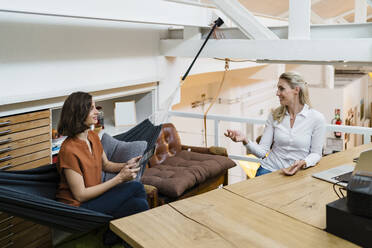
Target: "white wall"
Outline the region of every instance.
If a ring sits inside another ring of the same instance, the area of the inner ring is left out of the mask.
[[[337,74],[335,78],[335,88],[333,89],[314,87],[309,88],[310,97],[313,107],[322,113],[325,117],[327,123],[331,124],[334,114],[335,109],[341,109],[341,114],[342,124],[345,124],[345,119],[347,118],[349,109],[355,111],[356,119],[356,125],[363,126],[363,122],[367,115],[369,102],[368,97],[368,75],[353,75],[349,74],[341,75]],[[362,144],[362,135],[353,135],[347,146],[348,148]],[[363,118],[361,118],[361,100],[364,99],[364,109]],[[333,133],[328,133],[326,137],[334,137]]]
[[[130,84],[151,82],[158,79],[157,58],[159,54],[159,48],[160,33],[166,31],[166,26],[147,25],[90,20],[9,13],[0,13],[0,32],[2,36],[0,40],[0,84],[7,89],[0,91],[0,104],[19,102],[66,95],[76,90],[82,90],[89,91],[120,87]]]
[[[308,84],[312,86],[317,86],[322,87],[324,84],[326,70],[324,65],[303,65],[291,64],[287,64],[286,67],[286,71],[294,71],[300,73]]]
[[[221,103],[216,102],[208,113],[215,114],[266,119],[271,109],[279,105],[277,98],[275,95],[278,76],[283,72],[284,67],[281,65],[256,65],[253,67],[242,69],[231,70],[227,72],[224,84],[219,98],[223,99]],[[204,113],[210,104],[208,100],[203,108],[202,104],[195,108],[191,108],[191,103],[202,99],[201,94],[205,93],[207,99],[216,96],[223,74],[222,70],[217,72],[213,72],[197,74],[190,76],[182,88],[181,95],[181,102],[173,107],[174,110],[187,112]],[[186,119],[177,117],[173,117],[172,120],[181,134],[181,139],[184,144],[204,146],[205,144],[201,135],[203,130],[203,120],[197,119]],[[228,128],[238,129],[245,131],[247,125],[222,122],[220,124],[220,145],[228,148],[233,154],[244,153],[244,149],[241,145],[230,142],[223,136],[223,132]],[[214,125],[213,121],[207,121],[208,141],[208,145],[214,145]],[[262,134],[263,128],[257,127],[252,138],[255,139],[258,135]]]
[[[327,124],[331,124],[331,122],[334,117],[334,112],[336,108],[343,110],[343,105],[344,89],[342,88],[337,88],[331,89],[311,87],[309,89],[309,93],[312,107],[322,113],[324,116]]]
[[[343,111],[342,116],[343,114],[345,120],[350,110],[354,110],[354,119],[353,124],[360,126],[364,126],[364,122],[366,118],[369,103],[368,100],[368,75],[352,75],[348,77],[353,81],[351,83],[345,86],[344,90],[345,92],[343,100],[344,102]],[[361,135],[354,135],[354,140],[351,139],[349,143],[348,142],[348,147],[351,147],[363,144]]]

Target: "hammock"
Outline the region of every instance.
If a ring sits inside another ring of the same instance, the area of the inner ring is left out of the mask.
[[[56,201],[55,196],[59,181],[59,176],[55,164],[51,164],[33,169],[21,171],[0,171],[0,210],[45,225],[54,227],[68,232],[77,231],[86,232],[99,227],[109,222],[112,218],[112,216],[87,209],[72,206]],[[128,142],[138,140],[143,140],[147,141],[147,146],[146,151],[151,149],[156,143],[157,138],[161,130],[161,126],[155,126],[147,119],[127,132],[116,136],[117,139]]]

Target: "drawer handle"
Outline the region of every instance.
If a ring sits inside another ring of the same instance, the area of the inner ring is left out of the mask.
[[[1,149],[0,148],[0,153],[8,152],[13,150],[11,146],[8,146],[8,147]]]
[[[14,245],[13,241],[10,241],[7,245],[3,246],[3,248],[7,248],[13,246]]]
[[[2,135],[7,134],[11,132],[11,129],[7,129],[9,130],[1,131],[0,130],[0,135]]]
[[[12,156],[10,155],[8,155],[2,158],[0,158],[0,162],[2,162],[12,159]]]
[[[0,168],[0,171],[7,169],[11,167],[13,167],[13,166],[10,162],[9,164]]]
[[[15,225],[11,224],[6,227],[2,229],[0,229],[0,233],[1,232],[5,231],[13,227]]]
[[[14,216],[10,216],[6,218],[1,221],[0,220],[0,224],[5,223],[5,222],[10,220],[14,218]]]
[[[7,121],[3,122],[0,122],[0,126],[3,126],[11,124],[11,121]]]
[[[8,137],[10,138],[8,138],[4,140],[0,140],[0,145],[8,143],[12,141],[12,138]]]

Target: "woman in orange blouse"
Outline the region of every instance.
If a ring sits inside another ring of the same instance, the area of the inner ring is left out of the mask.
[[[59,154],[58,169],[61,178],[56,197],[59,201],[78,207],[82,207],[111,215],[115,218],[119,218],[147,210],[148,206],[143,185],[139,182],[133,181],[139,169],[135,167],[139,157],[134,158],[124,163],[115,163],[108,160],[104,151],[98,135],[90,130],[90,126],[97,123],[98,112],[90,94],[82,92],[75,92],[70,95],[64,103],[58,128],[58,132],[63,135],[67,136],[61,147]],[[104,238],[105,244],[113,244],[120,240],[111,231],[107,231]],[[101,183],[101,174],[102,170],[109,172],[119,173],[114,177],[106,182]]]

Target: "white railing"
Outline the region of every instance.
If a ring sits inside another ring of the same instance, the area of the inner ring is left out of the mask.
[[[236,122],[250,124],[258,124],[260,125],[265,124],[266,120],[264,119],[251,118],[237,117],[221,115],[215,115],[209,114],[211,115],[207,115],[207,120],[214,120],[214,145],[219,147],[219,125],[220,121],[232,122]],[[359,134],[363,135],[364,144],[369,143],[372,135],[372,128],[365,127],[353,126],[338,125],[326,124],[326,132],[340,132],[354,134]],[[168,114],[170,116],[189,118],[203,119],[205,115],[201,114],[182,112],[173,111],[169,111]],[[232,154],[228,156],[232,159],[250,161],[256,162],[260,160],[259,159],[238,155]]]

